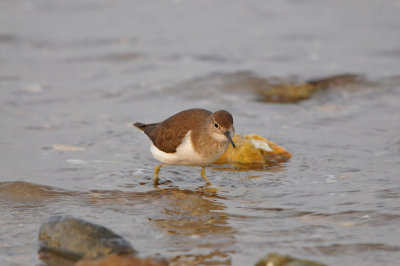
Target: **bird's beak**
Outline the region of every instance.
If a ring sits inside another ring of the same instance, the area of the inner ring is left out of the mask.
[[[224,134],[229,141],[233,146],[235,148],[236,147],[230,135],[230,132],[228,131],[226,131],[225,134]]]

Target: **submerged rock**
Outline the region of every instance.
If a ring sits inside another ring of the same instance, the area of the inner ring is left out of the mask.
[[[77,261],[82,258],[95,258],[109,255],[114,253],[131,255],[136,253],[129,242],[105,227],[72,217],[64,216],[53,216],[46,222],[42,224],[39,233],[40,248],[39,253],[41,259],[46,261],[50,257],[45,254],[52,254],[70,261]]]
[[[259,260],[255,265],[256,266],[325,266],[325,264],[308,260],[305,260],[294,258],[290,256],[282,255],[284,256],[274,253],[270,253],[272,254],[269,254],[265,257]]]
[[[261,78],[250,74],[248,75],[242,75],[242,78],[238,82],[242,88],[258,93],[261,97],[259,100],[267,102],[278,103],[296,103],[310,98],[315,91],[347,87],[358,87],[366,82],[361,76],[353,74],[341,74],[313,80],[304,81],[300,81],[285,79],[269,78],[271,79]]]
[[[236,95],[236,99],[241,101],[245,100],[254,100],[272,103],[296,103],[311,98],[316,91],[335,90],[343,90],[347,92],[363,88],[367,85],[372,85],[374,84],[358,74],[341,74],[309,80],[303,80],[299,78],[289,77],[285,78],[269,77],[261,77],[251,72],[241,71],[242,72],[224,73],[216,73],[185,82],[174,87],[173,91],[179,91],[179,93],[188,97],[193,97],[197,98],[206,97],[228,101],[232,101],[232,94]],[[220,94],[221,90],[225,93]]]
[[[75,196],[77,194],[72,192],[53,187],[37,184],[21,181],[12,181],[10,182],[0,182],[0,198],[3,200],[15,202],[25,202],[23,203],[32,202],[42,202],[48,200],[53,200],[54,198],[61,197]]]
[[[256,134],[244,135],[235,134],[232,138],[237,148],[233,148],[231,144],[225,153],[214,163],[217,164],[230,164],[238,168],[246,169],[253,168],[261,168],[265,166],[274,166],[280,163],[285,162],[291,158],[291,154],[282,147]]]
[[[83,259],[78,262],[73,266],[168,266],[169,264],[167,260],[162,258],[146,258],[142,259],[130,256],[123,256],[115,254],[102,258],[96,259]]]

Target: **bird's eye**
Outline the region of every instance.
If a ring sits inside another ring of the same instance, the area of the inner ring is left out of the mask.
[[[215,122],[214,124],[215,128],[219,128],[219,127],[218,123]]]

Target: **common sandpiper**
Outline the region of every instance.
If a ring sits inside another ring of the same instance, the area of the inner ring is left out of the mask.
[[[145,133],[152,141],[151,152],[155,158],[162,163],[155,167],[153,181],[156,186],[159,180],[158,175],[161,167],[165,165],[178,165],[201,166],[201,176],[208,184],[212,184],[205,175],[205,167],[218,159],[226,150],[230,144],[235,145],[231,137],[234,133],[233,118],[231,114],[224,110],[220,110],[213,113],[207,110],[201,109],[188,109],[174,115],[161,122],[157,123],[146,124],[137,122],[132,124]]]

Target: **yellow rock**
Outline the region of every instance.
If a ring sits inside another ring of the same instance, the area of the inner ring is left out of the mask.
[[[286,161],[291,158],[291,154],[282,147],[256,134],[244,135],[235,134],[233,138],[236,148],[230,145],[225,153],[214,163],[217,164],[230,164],[239,168],[260,168],[266,166],[274,166]]]

